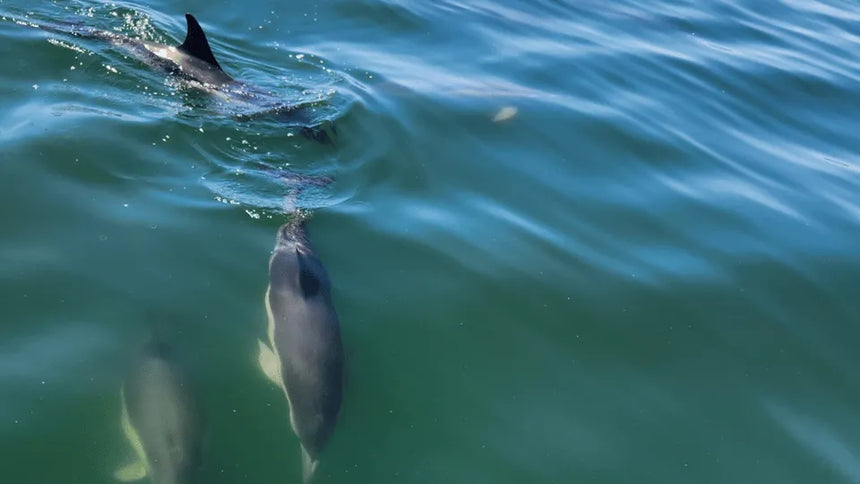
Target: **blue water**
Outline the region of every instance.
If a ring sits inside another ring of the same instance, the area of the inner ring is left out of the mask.
[[[206,410],[206,434],[200,483],[301,482],[301,463],[283,395],[256,368],[257,338],[265,338],[268,261],[289,189],[278,174],[334,178],[334,184],[303,190],[293,205],[312,211],[309,233],[329,272],[346,348],[348,377],[339,424],[320,462],[315,482],[628,482],[633,483],[860,482],[860,194],[860,4],[853,1],[602,2],[592,1],[338,1],[290,4],[261,0],[213,6],[208,2],[30,2],[3,0],[0,4],[0,308],[0,470],[3,483],[116,482],[112,474],[134,455],[120,429],[120,386],[151,325],[164,327]],[[298,119],[239,121],[247,109],[195,90],[105,42],[40,30],[16,23],[73,23],[166,43],[182,42],[186,10],[199,19],[225,72],[304,110]],[[301,134],[309,124],[336,131],[332,145]]]

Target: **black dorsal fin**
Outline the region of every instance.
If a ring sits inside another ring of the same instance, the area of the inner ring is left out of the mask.
[[[220,70],[222,70],[212,52],[203,30],[195,18],[190,14],[186,12],[187,28],[187,34],[185,39],[178,49],[187,54],[200,59],[214,66]]]

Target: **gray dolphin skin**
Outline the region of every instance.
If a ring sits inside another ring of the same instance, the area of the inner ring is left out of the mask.
[[[279,228],[274,251],[270,261],[270,278],[265,300],[269,324],[268,328],[269,344],[259,341],[259,363],[265,374],[285,392],[289,406],[290,422],[301,443],[304,482],[310,482],[317,465],[319,457],[334,430],[342,399],[343,372],[344,358],[338,318],[331,299],[331,288],[326,270],[309,243],[302,215],[296,214],[290,222]]]
[[[121,391],[122,410],[121,419],[122,430],[135,453],[135,460],[113,474],[119,481],[128,482],[148,477],[153,484],[180,484],[192,482],[193,475],[201,462],[201,453],[203,420],[199,405],[185,377],[175,366],[168,347],[154,336],[147,345],[142,356],[124,382]]]
[[[183,43],[179,45],[169,45],[131,37],[117,32],[101,30],[74,23],[62,22],[58,23],[26,24],[46,31],[83,38],[95,39],[107,42],[124,50],[137,59],[157,69],[164,71],[188,82],[191,86],[205,91],[227,102],[243,104],[263,109],[259,113],[238,115],[242,119],[251,119],[268,115],[287,114],[296,108],[279,101],[269,93],[233,78],[224,71],[214,56],[204,31],[194,16],[186,12],[187,32]]]
[[[44,30],[80,37],[99,39],[124,49],[136,58],[152,66],[185,79],[201,83],[199,87],[229,92],[246,90],[248,86],[235,80],[225,73],[215,58],[202,27],[193,15],[186,13],[187,31],[184,42],[178,46],[159,43],[135,38],[116,32],[100,30],[74,24],[43,24],[37,26]]]
[[[190,14],[186,13],[187,33],[184,42],[178,46],[171,46],[143,40],[134,39],[124,36],[113,35],[110,40],[118,45],[126,45],[132,49],[142,47],[157,58],[168,62],[161,64],[170,72],[205,84],[212,87],[225,88],[237,82],[225,73],[215,58],[204,32],[196,19]],[[146,53],[140,52],[146,58]]]
[[[73,23],[47,23],[41,24],[23,23],[50,32],[105,41],[124,50],[134,57],[150,66],[163,71],[185,81],[186,85],[205,92],[222,101],[238,121],[252,121],[258,119],[273,119],[291,123],[301,123],[307,113],[302,113],[303,108],[309,107],[313,103],[288,104],[277,98],[270,92],[234,79],[224,71],[214,56],[204,31],[194,16],[186,12],[187,32],[183,43],[176,46],[134,38],[117,32],[101,30]],[[332,123],[317,123],[301,127],[300,134],[323,144],[333,145],[337,131]]]

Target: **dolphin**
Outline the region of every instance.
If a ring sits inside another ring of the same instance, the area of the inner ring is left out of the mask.
[[[185,79],[198,82],[201,86],[211,90],[229,91],[248,86],[244,83],[238,82],[225,72],[215,58],[203,29],[193,15],[186,13],[187,30],[185,39],[182,44],[176,45],[164,44],[136,38],[117,32],[96,29],[73,22],[62,22],[35,24],[31,23],[24,24],[52,32],[77,37],[101,40],[122,48],[135,57],[149,65]]]
[[[178,369],[172,359],[170,349],[154,335],[147,345],[142,356],[121,386],[121,429],[135,452],[135,460],[114,473],[114,477],[123,482],[135,481],[148,476],[153,484],[180,484],[189,482],[201,462],[201,454],[203,419],[198,402],[185,377]]]
[[[154,58],[150,57],[151,62],[158,64],[171,73],[185,78],[199,82],[210,88],[226,90],[241,84],[225,73],[213,54],[203,29],[193,15],[186,13],[187,31],[184,42],[177,46],[173,46],[144,40],[136,39],[109,32],[105,32],[114,44],[127,47],[142,58],[147,58],[151,54]],[[146,50],[140,52],[141,47]]]
[[[262,118],[273,118],[285,121],[292,121],[302,117],[297,112],[316,103],[287,104],[277,99],[272,93],[235,79],[225,72],[215,57],[203,29],[193,15],[186,13],[187,32],[184,41],[178,45],[171,45],[130,37],[121,33],[96,29],[70,22],[37,24],[18,22],[25,25],[60,34],[105,41],[124,50],[146,64],[183,80],[187,85],[207,93],[233,107],[235,111],[235,118],[240,121],[250,121]],[[302,126],[299,133],[324,144],[334,144],[332,137],[338,133],[330,121],[311,126]]]
[[[303,479],[305,483],[310,481],[317,466],[319,457],[334,430],[342,399],[344,357],[338,318],[331,297],[331,286],[326,270],[310,244],[306,231],[304,216],[298,212],[292,220],[279,228],[275,248],[269,264],[269,283],[265,297],[268,320],[268,344],[259,340],[259,364],[265,375],[285,392],[289,408],[290,423],[301,444]]]

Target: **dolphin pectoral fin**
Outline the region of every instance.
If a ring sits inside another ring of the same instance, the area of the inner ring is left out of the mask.
[[[305,449],[303,445],[301,448],[302,462],[302,467],[303,483],[306,484],[310,483],[311,479],[312,479],[316,469],[318,461],[314,460]]]
[[[144,478],[147,474],[146,466],[141,460],[137,460],[132,463],[118,470],[114,473],[114,477],[119,481],[126,482],[136,481]]]
[[[202,28],[194,17],[190,14],[186,12],[187,28],[187,33],[184,42],[178,47],[182,52],[202,60],[210,64],[219,70],[222,70],[214,56],[204,32]]]
[[[121,426],[123,433],[135,452],[136,457],[135,461],[118,470],[114,473],[114,477],[119,480],[125,482],[133,481],[141,479],[147,475],[146,456],[141,439],[131,422],[128,411],[123,387],[120,391],[122,412],[121,417]]]
[[[258,357],[258,361],[261,369],[268,379],[281,388],[284,386],[281,374],[281,365],[278,357],[271,348],[262,341],[258,339],[259,352]]]

